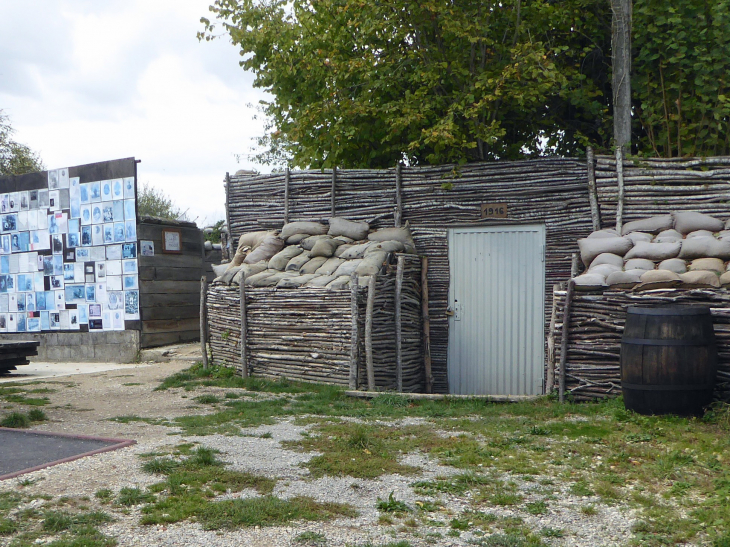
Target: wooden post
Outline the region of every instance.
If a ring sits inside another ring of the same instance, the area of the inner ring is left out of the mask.
[[[395,195],[396,207],[394,213],[394,223],[395,227],[402,227],[402,198],[401,194],[402,180],[402,164],[399,162],[396,166],[396,170],[395,174],[396,178],[396,186]]]
[[[572,300],[575,286],[575,282],[571,279],[568,283],[565,300],[563,318],[561,338],[561,348],[559,378],[559,403],[565,403],[565,392],[566,374],[569,328],[571,314]]]
[[[600,210],[598,200],[595,173],[595,159],[592,147],[588,147],[586,152],[587,156],[587,170],[588,184],[589,200],[591,211],[591,217],[594,232],[601,229]]]
[[[621,235],[623,219],[624,199],[624,184],[623,161],[623,151],[622,147],[617,147],[615,152],[616,158],[616,167],[617,175],[618,193],[616,215],[616,230],[620,236]]]
[[[424,365],[425,373],[426,393],[432,393],[433,386],[432,365],[430,346],[430,326],[429,307],[428,272],[428,258],[424,256],[421,260],[422,261],[421,278],[422,306],[422,311],[424,346]]]
[[[228,172],[226,172],[225,184],[226,198],[225,206],[226,222],[226,227],[228,234],[225,238],[225,244],[222,248],[222,258],[226,260],[232,260],[231,248],[228,245],[232,246],[231,236],[230,215],[229,207],[230,195],[230,177]]]
[[[372,324],[375,295],[375,289],[376,275],[370,275],[368,281],[368,288],[365,323],[365,338],[366,364],[368,387],[368,391],[376,391],[373,359],[372,336]]]
[[[287,165],[285,172],[285,178],[284,185],[285,183],[284,192],[284,224],[287,224],[289,221],[289,213],[290,175],[290,169]]]
[[[241,278],[240,285],[240,308],[241,330],[240,338],[241,348],[241,375],[243,378],[247,378],[249,374],[247,362],[247,327],[246,304],[246,296],[244,280]]]
[[[555,372],[555,331],[557,319],[557,303],[555,293],[559,290],[560,284],[554,284],[553,287],[551,316],[547,340],[547,365],[545,393],[550,394],[554,391]]]
[[[613,99],[614,143],[617,147],[629,152],[631,143],[631,36],[632,14],[632,0],[611,0],[612,18],[612,77]]]
[[[202,275],[200,283],[201,287],[200,302],[200,340],[203,366],[205,370],[208,368],[207,334],[207,278]]]
[[[351,291],[351,336],[350,359],[349,382],[349,389],[358,389],[358,368],[359,346],[359,330],[358,283],[358,278],[357,274],[353,272],[350,279]]]
[[[580,268],[580,264],[579,255],[578,253],[572,253],[571,260],[571,278],[573,278],[577,276],[579,272]]]
[[[396,344],[396,384],[398,393],[403,391],[403,366],[402,343],[402,316],[401,312],[402,302],[402,290],[404,271],[404,266],[405,258],[400,255],[397,260],[396,282],[395,291],[395,312]]]
[[[335,203],[336,197],[336,189],[337,171],[337,167],[334,167],[332,171],[331,194],[331,217],[336,217],[336,207]]]

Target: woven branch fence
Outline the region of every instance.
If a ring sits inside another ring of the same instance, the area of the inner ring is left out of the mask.
[[[242,335],[241,323],[240,287],[235,285],[212,284],[207,291],[207,315],[210,351],[213,362],[237,368],[241,374],[340,385],[352,388],[422,392],[425,388],[426,373],[423,356],[421,298],[421,259],[413,255],[392,255],[383,272],[374,278],[372,312],[367,304],[369,287],[354,283],[355,288],[331,289],[313,287],[291,288],[245,288],[245,339]],[[242,337],[246,348],[242,353]]]

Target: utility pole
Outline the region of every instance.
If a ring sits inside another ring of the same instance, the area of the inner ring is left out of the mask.
[[[631,84],[630,80],[631,68],[631,38],[632,16],[632,0],[611,0],[612,16],[612,60],[613,76],[612,83],[613,91],[614,139],[616,147],[622,147],[625,154],[630,152],[631,138]]]

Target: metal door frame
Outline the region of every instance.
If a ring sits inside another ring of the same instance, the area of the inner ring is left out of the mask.
[[[541,300],[540,345],[542,357],[540,361],[542,365],[539,376],[540,392],[545,394],[545,362],[546,358],[545,337],[545,287],[547,271],[546,256],[546,227],[544,223],[536,223],[534,224],[505,224],[485,226],[481,225],[468,225],[456,226],[447,228],[447,234],[449,269],[449,281],[447,306],[449,310],[453,310],[454,302],[454,262],[453,258],[454,246],[454,235],[458,233],[494,233],[507,231],[512,232],[538,232],[541,237],[542,254],[541,259],[542,265],[542,277],[540,285]],[[450,361],[450,343],[451,333],[447,340],[447,374],[448,392],[452,393],[449,380]],[[452,320],[449,316],[448,321],[449,332],[452,327]]]

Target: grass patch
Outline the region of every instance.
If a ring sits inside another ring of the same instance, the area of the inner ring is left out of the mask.
[[[201,404],[216,404],[222,401],[220,398],[212,394],[207,394],[196,397],[194,400],[198,403]]]
[[[3,418],[0,422],[0,426],[10,428],[28,428],[31,424],[31,420],[26,414],[18,412],[12,412]]]
[[[119,416],[108,418],[108,421],[112,421],[118,423],[127,424],[135,422],[140,422],[145,423],[151,425],[170,425],[165,419],[155,418],[147,418],[141,417],[137,415],[123,415]]]
[[[153,494],[144,491],[138,488],[124,487],[120,489],[116,502],[118,505],[127,506],[139,505],[150,502],[154,500]]]
[[[393,490],[391,491],[387,500],[383,500],[379,498],[377,498],[376,506],[379,511],[396,514],[403,513],[412,511],[407,504],[399,500],[395,499]]]
[[[293,541],[296,543],[308,545],[313,546],[321,546],[326,545],[327,540],[324,534],[312,531],[307,531],[301,533],[296,536]]]

